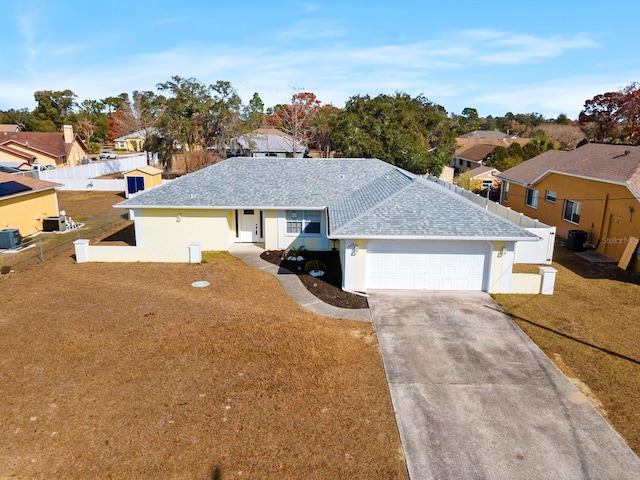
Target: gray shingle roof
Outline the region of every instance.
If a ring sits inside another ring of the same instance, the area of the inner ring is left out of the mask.
[[[293,153],[294,142],[293,137],[268,133],[251,133],[237,137],[237,143],[243,148],[255,152]],[[296,141],[296,153],[303,153],[308,149],[301,140]]]
[[[182,177],[118,204],[121,208],[212,208],[327,209],[331,237],[362,237],[366,238],[391,236],[412,237],[455,237],[496,239],[537,238],[532,234],[434,183],[415,176],[378,159],[297,159],[236,157]]]
[[[460,136],[463,138],[491,138],[508,139],[512,139],[519,138],[515,135],[512,135],[497,131],[491,130],[476,130]]]
[[[392,195],[330,233],[338,237],[430,237],[452,237],[496,239],[536,237],[515,224],[492,213],[433,182],[420,178],[416,178]]]
[[[304,207],[314,209],[323,209],[340,197],[367,184],[373,178],[379,177],[394,171],[396,167],[376,159],[290,159],[274,157],[261,158],[253,157],[235,157],[179,178],[160,187],[150,190],[119,204],[124,207],[183,207],[187,206],[205,208],[253,207],[258,208],[285,208]]]

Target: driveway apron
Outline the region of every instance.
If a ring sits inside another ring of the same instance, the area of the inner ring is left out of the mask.
[[[411,480],[438,479],[640,479],[640,460],[590,403],[485,292],[373,291],[369,303],[379,342],[409,473]]]

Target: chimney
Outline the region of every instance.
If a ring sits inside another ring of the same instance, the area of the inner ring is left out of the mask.
[[[64,141],[65,144],[69,144],[73,142],[74,136],[73,127],[70,125],[63,125],[63,129]]]

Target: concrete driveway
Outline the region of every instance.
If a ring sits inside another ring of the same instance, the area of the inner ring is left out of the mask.
[[[495,303],[487,293],[475,292],[374,291],[368,299],[378,338],[411,480],[438,479],[640,479],[640,460],[588,401],[539,349]]]

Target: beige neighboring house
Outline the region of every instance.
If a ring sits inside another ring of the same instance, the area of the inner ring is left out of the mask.
[[[140,130],[114,139],[115,149],[124,150],[132,152],[142,152],[144,149],[144,145],[147,136],[153,132],[146,130]]]
[[[75,166],[82,164],[82,159],[88,157],[88,149],[78,134],[74,133],[72,125],[64,125],[61,132],[32,132],[8,131],[0,132],[0,160],[7,161],[27,161],[31,164],[50,165],[54,167]]]
[[[19,131],[19,129],[18,125],[14,124],[0,124],[0,134],[9,133],[14,133]]]
[[[512,135],[496,131],[474,131],[456,138],[457,147],[454,156],[449,165],[459,172],[464,172],[484,165],[483,161],[496,147],[501,146],[507,148],[512,144],[517,142],[524,146],[532,139],[526,138],[522,138]]]
[[[497,188],[501,186],[501,180],[497,177],[501,172],[497,169],[485,166],[481,166],[471,170],[466,173],[470,175],[472,180],[478,180],[482,185],[482,189],[485,190],[488,188]]]

